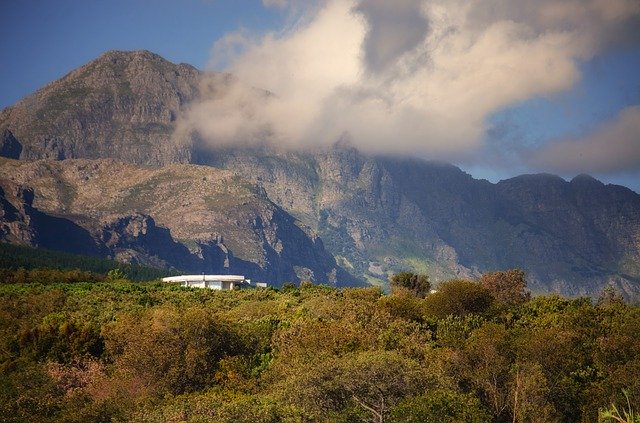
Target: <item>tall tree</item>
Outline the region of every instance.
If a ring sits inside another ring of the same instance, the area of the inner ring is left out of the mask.
[[[391,277],[390,282],[392,293],[397,294],[401,294],[408,293],[420,298],[425,298],[429,293],[431,288],[431,284],[427,275],[411,273],[412,272],[400,272]]]
[[[489,291],[476,282],[464,280],[451,280],[440,284],[437,292],[426,297],[424,301],[425,311],[427,315],[439,318],[444,318],[449,315],[460,316],[464,316],[472,313],[477,314],[485,313],[492,306],[493,298]]]
[[[530,299],[530,293],[526,291],[525,273],[520,269],[512,269],[505,271],[498,271],[483,274],[480,279],[480,284],[492,294],[498,303],[504,306],[509,307],[524,303]]]

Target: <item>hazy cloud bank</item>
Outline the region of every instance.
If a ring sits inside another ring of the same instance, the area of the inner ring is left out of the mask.
[[[633,106],[622,110],[615,120],[605,123],[595,131],[581,139],[573,140],[562,140],[550,144],[534,156],[534,164],[546,169],[557,172],[568,171],[577,173],[584,172],[621,172],[636,169],[640,163],[640,106]]]
[[[307,8],[304,2],[289,0],[264,0],[265,4],[294,10],[295,18],[288,28],[256,37],[243,32],[229,34],[214,46],[214,63],[228,63],[226,70],[236,78],[217,77],[204,83],[209,87],[209,96],[193,106],[180,123],[180,130],[195,131],[212,143],[262,142],[266,141],[294,147],[305,147],[332,143],[346,135],[355,146],[367,151],[415,154],[450,159],[469,157],[480,150],[486,137],[488,116],[517,102],[570,89],[580,78],[578,64],[607,48],[624,42],[637,42],[640,4],[637,0],[429,0],[401,0],[390,2],[383,0],[331,0],[315,2]],[[553,162],[551,158],[563,152],[585,149],[582,157],[597,165],[603,137],[632,135],[616,142],[637,153],[632,119],[637,107],[624,112],[618,121],[582,141],[568,141],[547,148],[536,157],[537,162],[559,167],[572,166],[571,161]],[[610,157],[602,165],[616,161]]]

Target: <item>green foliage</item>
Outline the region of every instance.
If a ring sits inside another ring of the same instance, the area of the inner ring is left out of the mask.
[[[408,293],[419,298],[425,298],[429,293],[431,289],[431,285],[427,275],[418,274],[407,272],[401,272],[394,275],[390,279],[391,293],[398,294]]]
[[[640,414],[632,407],[628,391],[623,391],[626,401],[626,407],[622,409],[622,414],[618,409],[614,403],[607,409],[599,411],[598,422],[607,423],[613,422],[626,423],[640,423]]]
[[[347,414],[361,416],[364,420],[383,421],[391,408],[408,395],[418,394],[432,384],[431,379],[418,362],[407,358],[394,351],[381,351],[379,352],[360,352],[346,354],[338,359],[330,358],[310,364],[296,373],[294,377],[289,377],[287,384],[281,386],[279,393],[282,397],[292,400],[294,404],[308,412],[311,419],[319,419],[324,415],[341,410],[350,410]]]
[[[511,269],[511,270],[488,273],[483,274],[480,279],[480,284],[492,294],[499,305],[506,307],[516,306],[522,304],[530,299],[530,295],[526,290],[525,272],[519,269]]]
[[[103,277],[89,272],[76,269],[70,270],[63,270],[44,268],[31,269],[29,270],[21,267],[14,270],[10,269],[0,269],[0,283],[11,284],[25,284],[29,283],[50,284],[76,283],[87,282],[98,282],[104,279]]]
[[[41,323],[32,328],[26,328],[18,332],[16,342],[20,355],[30,357],[36,361],[51,360],[58,362],[70,362],[74,357],[87,356],[100,357],[104,351],[104,342],[100,334],[100,328],[87,322],[83,322],[70,317],[68,313],[52,313],[44,317]]]
[[[427,315],[439,318],[444,318],[449,315],[460,316],[464,316],[471,313],[480,314],[487,312],[492,304],[493,298],[490,292],[479,284],[474,282],[463,280],[452,280],[440,284],[437,291],[425,298],[425,307]]]
[[[398,405],[392,409],[388,423],[482,423],[491,421],[489,414],[482,406],[476,397],[466,394],[461,394],[454,391],[437,390],[414,397],[409,397],[404,400]]]
[[[417,298],[412,296],[399,296],[395,295],[393,296],[385,297],[380,301],[380,305],[386,309],[392,316],[409,320],[418,321],[424,321],[425,307],[424,302]]]
[[[192,307],[184,311],[179,311],[172,307],[161,307],[147,310],[140,313],[129,313],[118,315],[115,322],[105,326],[103,331],[106,347],[124,378],[132,378],[148,387],[153,387],[151,394],[173,393],[177,394],[200,389],[212,383],[215,372],[221,359],[226,356],[238,354],[242,348],[241,341],[228,322],[202,308]]]
[[[53,379],[48,375],[44,367],[35,361],[23,359],[9,363],[5,362],[0,368],[0,410],[4,422],[18,422],[50,420],[59,413],[64,399],[60,390]]]
[[[21,268],[28,271],[38,269],[51,273],[55,270],[62,271],[81,271],[87,274],[98,275],[105,275],[114,268],[120,269],[128,279],[136,281],[145,281],[158,279],[165,276],[176,274],[174,271],[118,262],[97,257],[80,255],[31,247],[10,245],[5,243],[0,243],[0,283],[8,283],[6,277],[14,273]],[[62,283],[74,281],[61,281],[55,280],[51,283]],[[92,276],[89,280],[100,277]]]
[[[437,321],[437,327],[436,336],[438,344],[442,346],[455,347],[463,347],[471,334],[487,322],[484,318],[478,315],[473,314],[469,314],[464,316],[449,315]]]
[[[514,307],[493,307],[494,296],[478,283],[452,280],[424,298],[413,295],[383,295],[379,289],[340,289],[304,284],[298,288],[236,291],[228,292],[186,288],[159,283],[135,283],[117,280],[104,282],[0,284],[0,410],[5,421],[90,421],[351,422],[374,421],[503,422],[593,421],[616,421],[638,415],[634,402],[640,395],[640,307],[617,302],[595,305],[588,299],[568,299],[555,296],[538,297]]]
[[[291,282],[285,282],[284,284],[283,282],[282,288],[281,288],[283,292],[292,292],[296,291],[297,288],[295,284]]]
[[[598,306],[602,306],[604,307],[616,305],[621,305],[624,303],[624,299],[620,292],[614,287],[609,285],[603,289],[598,298],[597,302]]]
[[[107,273],[107,279],[111,281],[115,281],[122,280],[126,279],[126,274],[119,268],[115,268],[110,270]]]

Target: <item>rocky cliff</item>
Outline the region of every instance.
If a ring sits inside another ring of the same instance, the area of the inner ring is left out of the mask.
[[[0,179],[2,212],[0,237],[7,242],[110,257],[125,261],[200,273],[240,273],[255,279],[277,284],[287,281],[309,280],[337,285],[359,285],[358,281],[338,266],[332,255],[325,250],[322,241],[310,230],[268,199],[262,190],[247,183],[231,172],[209,167],[189,165],[174,165],[163,167],[143,167],[110,160],[19,161],[0,158]]]
[[[215,93],[229,78],[224,76],[202,80],[204,74],[188,65],[174,65],[149,52],[109,52],[0,113],[1,155],[16,159],[1,161],[0,177],[33,193],[33,209],[50,217],[64,219],[86,230],[100,252],[123,259],[196,270],[208,263],[216,269],[235,269],[273,281],[308,279],[349,284],[364,281],[383,285],[389,274],[403,269],[429,273],[435,282],[453,277],[474,277],[485,271],[516,267],[526,270],[533,290],[595,295],[607,283],[614,283],[630,295],[640,292],[640,196],[624,187],[605,185],[584,174],[569,182],[552,175],[525,175],[495,184],[474,179],[453,165],[419,160],[365,155],[343,143],[314,151],[283,151],[268,147],[222,147],[208,145],[188,136],[176,136],[177,120],[204,91]],[[4,217],[5,241],[38,243],[36,232],[22,231],[28,219]],[[28,194],[5,194],[4,203],[21,210],[15,199]],[[5,206],[5,216],[28,216]],[[67,159],[60,161],[32,161],[38,159]]]
[[[341,263],[373,283],[381,283],[391,273],[406,269],[428,272],[436,281],[454,277],[474,277],[483,272],[520,266],[528,272],[530,288],[541,293],[550,290],[576,295],[580,294],[595,295],[607,283],[614,284],[629,295],[637,294],[640,278],[640,196],[624,187],[603,184],[584,174],[569,182],[552,175],[525,175],[495,184],[474,179],[453,165],[409,159],[366,156],[347,146],[338,145],[330,150],[310,153],[279,152],[266,148],[219,149],[213,156],[216,166],[230,167],[264,187],[269,197],[318,232]]]
[[[3,150],[8,149],[12,154],[1,154],[15,159],[16,151],[21,159],[55,158],[114,158],[142,164],[162,164],[189,161],[189,140],[172,139],[177,116],[186,105],[198,96],[200,72],[190,65],[183,64],[175,65],[152,53],[145,51],[128,52],[110,51],[90,63],[71,72],[59,80],[46,86],[0,113],[0,132],[3,136]]]

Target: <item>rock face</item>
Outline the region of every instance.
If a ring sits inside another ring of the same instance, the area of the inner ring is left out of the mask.
[[[58,247],[44,227],[76,225],[86,247],[67,246],[127,260],[194,271],[236,271],[271,282],[307,279],[345,285],[365,282],[383,285],[390,273],[407,269],[430,274],[434,283],[451,277],[474,277],[485,271],[516,267],[526,270],[532,290],[596,295],[605,284],[614,283],[630,296],[640,292],[640,195],[621,186],[607,186],[584,174],[569,182],[552,175],[524,175],[495,184],[477,180],[451,165],[411,159],[367,156],[344,144],[317,151],[281,151],[266,147],[209,147],[195,139],[176,136],[177,119],[203,91],[218,92],[211,84],[225,84],[228,77],[211,78],[201,87],[202,73],[188,65],[174,65],[149,52],[109,52],[1,112],[2,155],[22,160],[1,160],[0,177],[4,179],[2,238],[6,241]],[[62,219],[43,226],[36,222],[48,219]]]
[[[189,147],[183,144],[189,141],[172,139],[176,118],[186,104],[198,96],[200,72],[193,67],[185,64],[175,65],[148,51],[126,52],[111,51],[53,83],[48,85],[0,113],[0,133],[9,128],[13,136],[23,147],[18,156],[23,159],[50,158],[54,159],[77,158],[115,158],[141,164],[161,164],[189,161]]]
[[[112,257],[120,260],[199,273],[239,273],[255,279],[277,284],[287,281],[309,280],[337,285],[359,285],[359,281],[340,268],[315,234],[267,198],[263,191],[247,183],[232,172],[196,165],[173,165],[160,168],[143,167],[110,160],[18,161],[0,158],[0,178],[2,214],[0,221],[0,238],[6,242],[36,246],[59,250]]]
[[[606,283],[612,283],[631,296],[640,292],[640,196],[627,188],[603,184],[584,174],[569,182],[552,175],[526,175],[493,184],[475,179],[452,165],[416,160],[365,156],[346,146],[337,146],[328,151],[309,153],[279,152],[263,148],[222,149],[211,155],[216,166],[230,167],[264,187],[269,197],[317,231],[340,262],[371,282],[384,279],[391,273],[406,269],[428,272],[435,280],[457,277],[474,277],[483,272],[518,267],[527,270],[530,288],[538,292],[555,291],[575,295],[596,295]]]
[[[15,138],[9,129],[5,129],[2,133],[0,148],[0,156],[15,159],[19,159],[22,151],[22,146]]]
[[[51,249],[56,249],[81,254],[98,255],[102,252],[100,247],[91,236],[87,230],[67,218],[50,215],[42,212],[33,207],[34,193],[32,189],[5,181],[0,181],[0,236],[3,240],[17,244],[22,244]]]
[[[536,268],[542,281],[550,281],[557,290],[574,293],[595,292],[599,289],[603,280],[617,284],[628,293],[637,293],[640,274],[640,196],[627,188],[611,185],[607,186],[589,176],[581,175],[568,182],[551,175],[527,175],[500,182],[496,187],[504,205],[503,219],[515,229],[504,240],[512,240],[502,262],[512,261],[518,256],[524,267]]]

